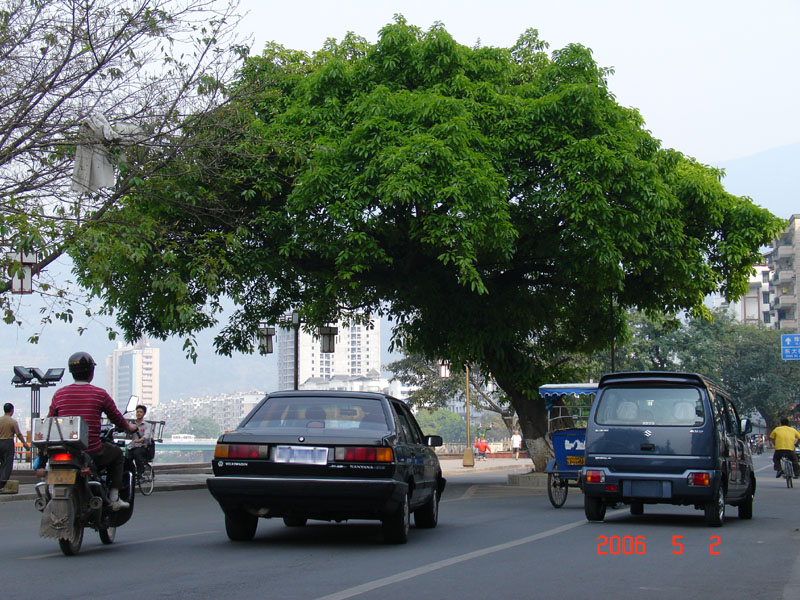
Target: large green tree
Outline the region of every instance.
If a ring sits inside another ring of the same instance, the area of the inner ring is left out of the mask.
[[[535,397],[539,384],[574,378],[570,356],[603,348],[623,328],[624,310],[702,310],[702,299],[713,290],[739,297],[760,248],[781,230],[782,222],[750,201],[725,192],[720,173],[660,144],[647,130],[638,111],[617,104],[606,82],[609,71],[596,65],[588,48],[573,44],[549,53],[534,29],[526,31],[513,48],[467,47],[456,43],[440,23],[425,32],[397,17],[372,45],[351,34],[311,55],[273,45],[247,61],[235,90],[238,101],[219,111],[217,126],[191,129],[199,142],[174,162],[174,177],[153,179],[131,191],[124,207],[113,207],[116,224],[104,224],[71,248],[80,281],[117,313],[118,323],[128,337],[179,334],[190,340],[195,331],[218,322],[225,297],[237,305],[215,342],[219,352],[252,351],[258,322],[275,320],[289,308],[298,308],[308,325],[380,311],[393,316],[395,339],[408,351],[474,365],[495,378],[518,414],[526,442],[540,468],[547,457],[545,408]]]

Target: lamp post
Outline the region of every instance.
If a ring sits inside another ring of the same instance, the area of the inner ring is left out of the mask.
[[[462,461],[462,465],[466,467],[474,467],[474,458],[472,445],[470,441],[471,437],[470,420],[470,391],[469,368],[468,364],[465,364],[465,369],[466,377],[465,381],[466,385],[466,428],[467,442]]]
[[[466,467],[474,467],[474,456],[471,442],[470,407],[470,392],[469,367],[465,363],[466,383],[465,407],[466,415],[466,441],[464,454],[462,460],[462,465]],[[441,378],[450,378],[450,365],[449,361],[439,361],[439,373]]]
[[[10,382],[17,388],[22,388],[26,387],[31,389],[31,430],[33,427],[33,420],[40,417],[40,388],[54,386],[62,379],[64,372],[64,368],[49,368],[44,374],[39,368],[13,366],[14,376]],[[30,454],[32,461],[34,455]]]

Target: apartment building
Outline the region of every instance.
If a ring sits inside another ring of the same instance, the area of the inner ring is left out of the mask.
[[[335,353],[323,353],[319,336],[300,330],[298,337],[298,388],[305,389],[305,382],[312,379],[330,379],[337,375],[350,376],[368,376],[371,372],[380,373],[381,367],[381,338],[380,320],[376,315],[371,325],[347,325],[341,322],[334,324],[339,329],[335,341]],[[294,389],[294,330],[277,327],[276,332],[276,342],[278,357],[278,390]]]
[[[797,273],[800,266],[800,235],[798,231],[800,227],[800,215],[796,214],[791,216],[788,226],[780,237],[774,240],[772,249],[767,253],[767,260],[770,270],[769,288],[771,325],[788,333],[798,332],[798,299]]]
[[[159,382],[160,373],[159,368],[160,352],[159,348],[151,347],[146,337],[134,344],[126,346],[118,342],[116,349],[106,359],[106,389],[123,412],[131,395],[138,395],[141,404],[151,408],[157,407],[160,401]]]
[[[732,317],[740,322],[753,325],[763,324],[771,325],[773,319],[771,314],[770,291],[771,272],[769,264],[766,262],[754,265],[755,272],[751,275],[747,292],[742,298],[735,302],[729,303],[720,294],[714,294],[711,299],[711,308],[725,308]]]
[[[169,433],[179,432],[186,426],[192,417],[211,417],[220,427],[222,431],[233,430],[241,421],[264,397],[266,393],[259,391],[242,392],[179,399],[165,400],[152,414],[148,413],[148,417],[166,421],[165,431]]]

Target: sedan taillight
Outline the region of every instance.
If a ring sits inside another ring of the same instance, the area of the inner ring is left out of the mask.
[[[342,462],[393,462],[394,459],[392,449],[387,447],[336,447],[334,454],[335,461]]]
[[[268,455],[268,446],[253,445],[247,444],[217,444],[215,448],[214,458],[241,459],[251,459],[266,458]]]

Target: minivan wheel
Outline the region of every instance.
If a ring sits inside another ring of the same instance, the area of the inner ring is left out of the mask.
[[[753,485],[751,481],[746,493],[745,499],[740,502],[738,506],[738,515],[739,519],[752,519],[753,513],[753,499],[754,501]]]
[[[584,495],[584,507],[587,520],[602,522],[604,519],[606,511],[606,506],[602,499]]]
[[[713,527],[719,527],[723,525],[725,514],[725,492],[721,483],[716,490],[713,498],[704,506],[704,516],[706,524]]]

